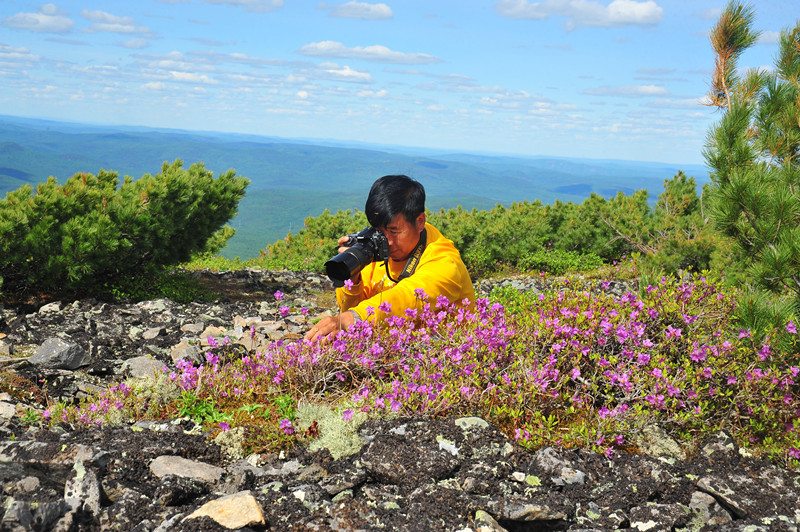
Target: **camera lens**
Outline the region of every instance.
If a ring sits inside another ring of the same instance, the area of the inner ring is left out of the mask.
[[[371,250],[366,250],[358,244],[340,253],[325,263],[325,267],[326,273],[330,279],[334,281],[343,282],[359,272],[368,264],[372,261],[372,254]]]

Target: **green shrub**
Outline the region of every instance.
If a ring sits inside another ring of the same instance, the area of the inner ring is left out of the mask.
[[[593,253],[583,254],[576,252],[554,249],[556,250],[540,250],[520,260],[518,266],[523,269],[548,272],[557,275],[562,275],[568,272],[575,272],[589,270],[596,268],[602,265],[603,261],[600,257]]]
[[[235,214],[249,181],[230,170],[216,178],[199,162],[184,170],[181,160],[164,164],[160,173],[154,176],[147,174],[135,181],[126,176],[121,186],[116,173],[101,170],[97,176],[79,172],[60,186],[53,176],[34,190],[28,185],[7,194],[0,202],[0,275],[5,293],[19,295],[38,293],[68,293],[96,294],[119,281],[188,260],[193,253],[203,250],[209,240]],[[225,239],[225,231],[216,236],[217,240]]]
[[[220,294],[209,290],[205,287],[191,274],[180,270],[168,270],[149,268],[132,276],[116,280],[113,284],[105,286],[103,291],[118,300],[125,299],[140,301],[161,298],[167,298],[179,303],[199,302],[216,300],[220,298]]]

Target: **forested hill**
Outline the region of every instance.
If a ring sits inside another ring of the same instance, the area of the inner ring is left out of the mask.
[[[524,200],[548,203],[558,200],[580,203],[593,192],[606,197],[646,188],[653,198],[662,190],[663,182],[681,170],[695,178],[699,186],[708,181],[707,170],[699,165],[600,160],[451,153],[423,148],[405,148],[318,140],[306,141],[246,135],[115,126],[97,126],[0,116],[0,195],[27,183],[34,184],[53,176],[62,182],[77,172],[97,173],[101,168],[137,178],[146,173],[159,173],[162,162],[182,159],[187,165],[200,161],[217,174],[232,168],[252,182],[232,224],[238,231],[222,254],[230,257],[251,258],[268,244],[302,228],[305,217],[318,215],[325,209],[362,209],[370,185],[379,175],[402,173],[413,176],[425,185],[431,210],[460,206],[481,209]]]

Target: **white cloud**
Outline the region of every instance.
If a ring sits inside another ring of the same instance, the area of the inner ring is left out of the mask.
[[[45,4],[35,13],[19,13],[3,19],[0,24],[7,27],[43,33],[52,33],[65,34],[71,32],[74,26],[74,21],[68,17],[65,13],[53,4]]]
[[[83,17],[90,21],[102,24],[121,25],[132,25],[134,22],[133,18],[116,16],[104,11],[98,10],[91,10],[85,9],[80,13]]]
[[[651,101],[646,105],[649,107],[671,109],[700,109],[708,99],[706,95],[702,97],[694,98],[677,99],[659,98]]]
[[[368,73],[355,70],[348,66],[341,66],[339,65],[326,63],[320,66],[319,70],[316,71],[317,77],[323,77],[343,81],[363,83],[371,82],[373,77]]]
[[[205,0],[206,3],[215,4],[223,4],[238,7],[242,7],[245,11],[252,12],[271,12],[278,8],[282,8],[284,4],[283,0]]]
[[[150,82],[143,85],[142,86],[144,89],[160,91],[166,89],[166,85],[162,82]]]
[[[761,33],[757,42],[758,44],[767,45],[777,45],[779,42],[780,32],[774,31],[765,31]]]
[[[328,15],[332,17],[349,18],[355,18],[367,20],[384,20],[393,18],[393,13],[391,8],[384,3],[374,4],[352,0],[343,4],[333,7]]]
[[[205,52],[192,52],[188,55],[199,58],[204,62],[211,64],[233,63],[249,65],[258,68],[266,66],[282,66],[287,64],[287,61],[280,59],[274,59],[254,57],[241,53],[237,53],[223,54],[212,50]]]
[[[598,96],[626,97],[646,97],[665,96],[669,94],[666,88],[656,85],[635,85],[631,86],[604,86],[591,89],[588,89],[583,93]]]
[[[394,51],[382,45],[375,45],[363,47],[359,46],[349,48],[339,42],[333,41],[323,41],[304,45],[297,51],[302,54],[317,57],[358,59],[375,62],[405,64],[424,64],[440,62],[439,58],[423,53],[406,53]]]
[[[563,17],[567,18],[566,27],[570,30],[580,26],[603,27],[614,27],[636,25],[654,25],[662,21],[663,15],[663,9],[653,0],[642,1],[630,0],[613,0],[607,7],[597,1],[583,0],[546,0],[539,2],[531,2],[527,0],[498,0],[495,4],[495,10],[501,16],[514,19],[542,20],[554,17]]]
[[[135,38],[121,43],[120,44],[122,47],[130,49],[141,49],[146,48],[149,44],[147,40],[142,38]]]
[[[388,95],[388,91],[384,89],[384,90],[375,91],[373,90],[367,90],[361,91],[357,93],[357,97],[362,98],[386,98]]]
[[[172,81],[193,83],[216,84],[216,81],[209,77],[208,76],[195,73],[188,72],[170,71],[169,76]]]
[[[151,32],[146,26],[138,26],[135,22],[133,18],[116,16],[104,11],[84,9],[81,14],[84,18],[95,23],[82,30],[87,33],[106,32],[125,34],[146,34]]]
[[[17,64],[21,62],[36,62],[39,60],[39,56],[32,54],[29,49],[22,47],[14,47],[0,43],[0,64]]]

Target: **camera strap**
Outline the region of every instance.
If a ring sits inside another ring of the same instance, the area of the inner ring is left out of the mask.
[[[392,281],[396,283],[412,275],[419,263],[427,242],[427,230],[424,228],[420,235],[420,238],[418,243],[412,252],[411,256],[407,260],[402,272],[397,280],[393,279],[389,271],[388,260],[385,264],[388,278]]]

